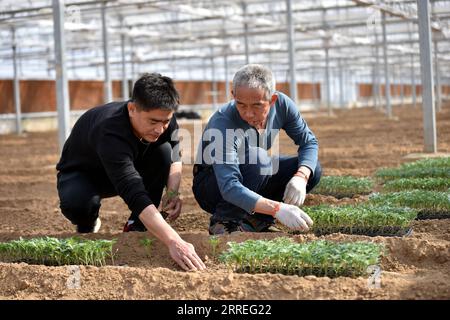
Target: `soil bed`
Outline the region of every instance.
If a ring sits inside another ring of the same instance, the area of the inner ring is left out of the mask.
[[[84,236],[88,239],[116,239],[114,264],[105,267],[79,266],[80,288],[71,288],[66,284],[74,269],[68,266],[53,267],[20,263],[0,263],[0,299],[450,299],[450,219],[417,220],[413,222],[413,233],[407,237],[392,237],[352,235],[337,233],[321,236],[310,234],[293,235],[287,232],[258,234],[238,233],[220,237],[216,255],[227,249],[226,241],[244,241],[248,239],[270,239],[280,236],[287,236],[299,241],[322,239],[333,241],[370,241],[384,244],[387,250],[381,261],[381,288],[371,288],[368,284],[369,275],[355,278],[345,277],[334,278],[309,276],[304,277],[275,274],[242,274],[233,272],[222,264],[213,256],[208,233],[209,215],[201,210],[192,195],[192,165],[184,165],[181,192],[184,213],[172,225],[186,241],[191,242],[209,267],[205,272],[184,272],[174,263],[165,247],[158,241],[153,242],[150,252],[141,244],[141,240],[151,235],[144,233],[121,233],[122,228],[129,215],[128,207],[117,197],[103,200],[100,212],[102,227],[99,234]],[[58,160],[57,132],[27,133],[21,136],[8,135],[0,137],[0,241],[45,236],[62,238],[76,235],[73,227],[60,213],[56,187],[55,165]],[[404,156],[411,153],[420,153],[423,148],[423,125],[421,108],[403,107],[393,109],[396,120],[388,120],[383,113],[370,109],[337,110],[333,118],[304,114],[309,126],[317,135],[320,145],[319,158],[325,175],[349,175],[358,177],[371,176],[380,167],[395,167],[407,161]],[[450,153],[450,105],[446,104],[437,115],[438,152]],[[356,204],[366,201],[368,196],[337,199],[331,196],[308,195],[305,205],[330,204]],[[283,132],[280,141],[280,151],[284,154],[295,154],[297,148]],[[193,131],[192,125],[182,124],[183,128]]]

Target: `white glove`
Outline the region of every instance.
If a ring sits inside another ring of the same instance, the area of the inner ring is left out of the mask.
[[[283,203],[280,203],[280,207],[278,211],[274,217],[284,225],[294,230],[308,231],[313,224],[312,220],[306,213],[296,206]]]
[[[304,178],[297,176],[293,176],[286,186],[283,198],[283,201],[288,204],[291,204],[296,206],[300,206],[304,203],[306,195],[306,188],[307,182]]]

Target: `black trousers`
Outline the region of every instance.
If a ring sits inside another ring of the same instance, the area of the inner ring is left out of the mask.
[[[259,160],[257,164],[243,164],[239,166],[243,179],[242,184],[246,187],[266,198],[277,201],[282,201],[286,185],[298,169],[298,156],[281,156],[270,159],[261,159],[269,156],[266,151],[260,149],[257,154]],[[211,219],[211,223],[227,221],[232,221],[238,223],[249,217],[248,213],[243,209],[224,200],[219,190],[215,174],[212,166],[208,166],[202,170],[195,169],[192,189],[195,197],[201,208],[205,211],[212,214]],[[307,182],[306,191],[308,193],[319,183],[322,173],[320,162],[317,162],[315,170]],[[273,175],[261,175],[262,163],[271,167],[276,161],[279,165],[277,173]],[[272,216],[263,214],[255,213],[253,218],[269,224],[275,220]]]
[[[101,199],[119,195],[108,178],[105,174],[92,173],[84,171],[71,171],[69,172],[58,172],[57,177],[57,188],[60,201],[60,207],[63,215],[81,230],[91,228],[98,217],[101,204]],[[172,149],[169,143],[165,143],[153,148],[150,145],[141,161],[135,165],[143,180],[146,189],[154,205],[159,206],[164,188],[166,186],[171,164]],[[141,212],[132,212],[128,220],[133,220],[138,224],[142,224],[138,217]]]

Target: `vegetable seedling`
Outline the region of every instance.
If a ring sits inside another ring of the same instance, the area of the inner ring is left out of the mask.
[[[418,190],[441,191],[447,191],[450,187],[450,179],[442,178],[428,178],[404,178],[388,181],[383,185],[383,192],[397,192],[409,190]]]
[[[15,262],[24,262],[32,264],[58,265],[85,265],[104,266],[109,258],[114,263],[113,245],[117,240],[87,240],[76,237],[60,239],[49,237],[44,238],[22,239],[0,243],[0,259]]]
[[[374,194],[369,199],[369,203],[377,205],[384,205],[402,207],[407,207],[415,209],[418,213],[418,219],[449,218],[450,216],[450,192],[443,192],[420,190],[412,190],[410,191],[404,191],[392,193],[380,194]]]
[[[450,179],[450,168],[440,167],[409,167],[405,168],[387,168],[378,170],[374,176],[384,183],[388,181],[403,178],[437,178]]]
[[[360,178],[349,176],[325,176],[321,178],[319,183],[312,191],[313,194],[329,195],[333,196],[337,198],[349,197],[353,197],[355,195],[365,195],[371,193],[374,186],[374,182],[369,178]]]
[[[163,198],[162,203],[162,207],[161,214],[165,220],[168,216],[168,213],[165,211],[169,202],[180,195],[179,192],[169,189],[166,187],[165,195]]]
[[[229,242],[227,251],[222,253],[219,259],[237,272],[256,273],[280,273],[288,275],[297,275],[301,276],[310,275],[334,277],[343,276],[355,277],[364,274],[369,266],[378,264],[380,257],[385,251],[384,246],[369,242],[359,242],[337,243],[321,240],[303,243],[296,243],[291,238],[282,237],[271,240],[248,240],[241,243]]]
[[[350,205],[338,206],[324,205],[305,207],[303,209],[311,218],[314,222],[312,230],[316,235],[335,233],[361,234],[371,236],[401,236],[409,233],[413,220],[417,217],[417,212],[413,209],[394,207],[396,206],[379,206],[363,204],[359,205]]]
[[[146,238],[140,240],[141,245],[143,245],[145,249],[146,253],[148,257],[151,257],[152,246],[154,241],[154,239]]]
[[[212,255],[215,259],[217,255],[217,250],[218,246],[220,243],[220,239],[216,236],[211,236],[209,239],[210,247],[211,245]]]

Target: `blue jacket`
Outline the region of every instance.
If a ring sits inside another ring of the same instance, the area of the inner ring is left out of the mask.
[[[318,157],[318,141],[301,116],[294,102],[287,95],[277,91],[278,99],[269,111],[266,128],[261,135],[257,130],[248,124],[240,117],[234,100],[223,106],[212,115],[203,133],[201,142],[197,154],[196,163],[213,166],[219,189],[224,200],[233,204],[251,213],[254,209],[256,203],[261,196],[246,187],[242,184],[243,179],[239,167],[244,161],[243,155],[247,154],[250,146],[270,150],[279,130],[283,129],[298,147],[298,165],[307,167],[314,173]]]

